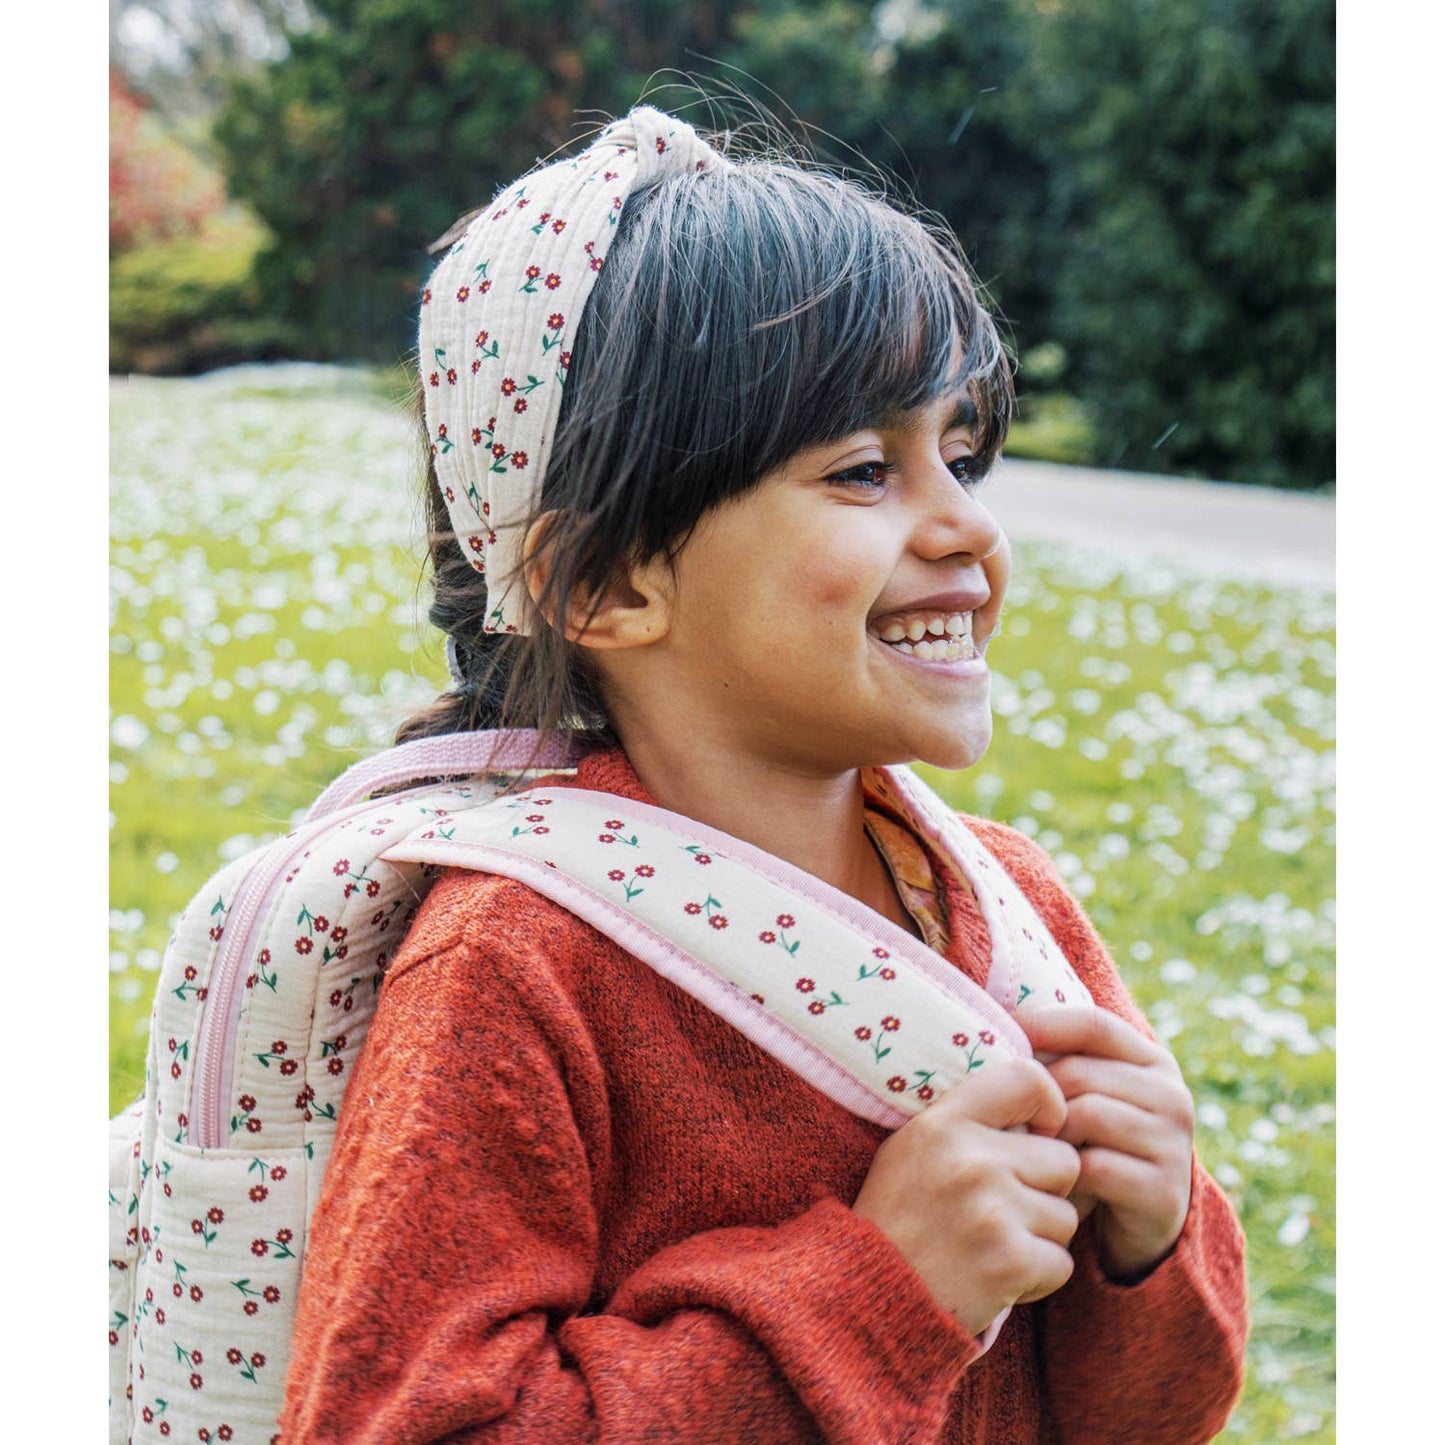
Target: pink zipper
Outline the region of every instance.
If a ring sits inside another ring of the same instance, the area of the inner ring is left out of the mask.
[[[317,837],[379,805],[379,800],[368,799],[302,826],[291,837],[295,843],[272,869],[252,871],[243,882],[227,916],[208,986],[198,1038],[191,1093],[192,1142],[199,1148],[221,1148],[228,1142],[226,1103],[234,1073],[234,1052],[241,1014],[240,995],[258,930],[267,918],[290,870]],[[424,787],[388,797],[386,803],[401,801],[413,793],[429,790]]]

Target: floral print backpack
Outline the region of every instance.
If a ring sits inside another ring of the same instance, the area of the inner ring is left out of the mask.
[[[706,1004],[845,1108],[892,1128],[995,1057],[1029,1056],[1028,1042],[1010,1015],[1020,1007],[1088,1001],[1088,994],[1013,881],[943,802],[906,769],[883,769],[874,780],[969,880],[991,932],[993,958],[985,990],[907,933],[807,874],[739,840],[658,808],[568,786],[527,787],[515,768],[564,769],[575,758],[566,742],[540,753],[532,733],[473,733],[408,743],[352,768],[323,793],[300,828],[218,871],[183,912],[163,961],[152,1018],[144,1096],[111,1122],[110,1223],[111,1440],[274,1441],[307,1232],[345,1096],[387,966],[436,876],[456,865],[517,877],[582,917]]]

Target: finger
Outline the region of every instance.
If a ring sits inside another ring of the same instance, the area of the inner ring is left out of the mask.
[[[1130,1103],[1099,1094],[1087,1094],[1075,1099],[1071,1104],[1068,1117],[1058,1139],[1081,1150],[1090,1146],[1107,1148],[1132,1157],[1155,1162],[1173,1158],[1179,1153],[1184,1141],[1177,1127],[1155,1114]]]
[[[1080,1218],[1077,1208],[1069,1198],[1050,1193],[1032,1192],[1025,1222],[1030,1234],[1067,1248],[1078,1229]]]
[[[1079,1053],[1144,1065],[1153,1062],[1167,1051],[1119,1017],[1102,1007],[1061,1006],[1018,1013],[1015,1018],[1028,1037],[1036,1053],[1068,1054]]]
[[[1187,1124],[1192,1130],[1193,1112],[1192,1096],[1173,1060],[1161,1060],[1152,1065],[1143,1066],[1081,1054],[1062,1056],[1046,1067],[1069,1102],[1087,1094],[1098,1094],[1133,1104],[1150,1112],[1164,1115],[1178,1124]]]
[[[930,1120],[943,1127],[962,1117],[999,1130],[1007,1130],[1019,1124],[1038,1134],[1053,1136],[1063,1126],[1068,1107],[1056,1082],[1042,1065],[1032,1060],[1005,1060],[992,1063],[969,1075],[947,1091],[940,1100],[911,1123],[917,1124]]]
[[[1035,1238],[1030,1247],[1033,1283],[1016,1297],[1016,1303],[1032,1303],[1053,1293],[1068,1281],[1074,1270],[1073,1257],[1067,1248],[1048,1240]]]
[[[1034,1191],[1063,1198],[1075,1187],[1080,1165],[1077,1148],[1056,1138],[1030,1134],[1009,1137],[999,1145],[1005,1160],[1017,1179]]]

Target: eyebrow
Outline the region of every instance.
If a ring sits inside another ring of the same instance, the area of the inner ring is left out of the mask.
[[[978,422],[978,408],[973,398],[967,395],[960,395],[956,400],[952,410],[944,420],[943,430],[948,431],[960,428],[974,428]],[[921,408],[887,410],[877,415],[876,424],[882,429],[910,429],[917,424],[915,419]]]

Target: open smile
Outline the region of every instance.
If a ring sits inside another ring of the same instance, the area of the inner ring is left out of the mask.
[[[945,665],[949,670],[974,671],[966,664],[975,663],[982,667],[984,659],[973,638],[973,607],[941,605],[933,603],[892,612],[874,620],[868,627],[869,635],[892,651],[916,662]]]

